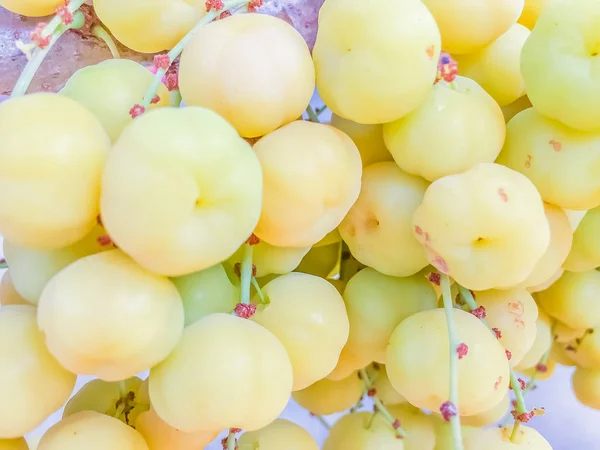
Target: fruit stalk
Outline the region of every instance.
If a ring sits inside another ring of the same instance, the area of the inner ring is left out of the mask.
[[[120,54],[118,49],[114,41],[110,35],[104,27],[98,24],[93,27],[92,31],[92,35],[103,41],[107,46],[114,60],[115,59],[120,59]]]
[[[456,414],[450,415],[450,424],[451,424],[455,450],[463,450],[463,446],[460,420],[460,416],[458,412],[459,406],[458,402],[459,398],[458,387],[458,357],[457,348],[459,343],[457,337],[456,326],[455,328],[453,305],[449,278],[447,274],[442,274],[440,282],[441,282],[443,301],[445,311],[448,330],[450,359],[450,377],[449,400],[456,410]]]
[[[248,244],[244,244],[243,259],[242,258],[240,277],[241,275],[241,298],[240,303],[245,304],[250,304],[250,289],[253,276],[253,266],[252,262],[253,256],[253,246]]]
[[[66,25],[62,24],[60,17],[56,16],[43,30],[41,34],[42,39],[50,35],[51,37],[47,45],[43,47],[36,47],[32,55],[17,81],[10,98],[22,96],[26,93],[36,73],[47,55],[53,46],[67,30],[80,28],[84,23],[84,16],[80,12],[76,11],[84,1],[77,1],[68,5],[69,11],[74,12],[73,21],[70,25]],[[58,18],[56,26],[52,23]]]
[[[394,429],[398,438],[406,438],[407,436],[406,432],[400,425],[398,420],[394,418],[381,401],[375,393],[372,397],[374,405],[379,413],[381,413]],[[366,369],[362,368],[359,372],[362,379],[364,381],[367,392],[371,391],[373,388],[373,382],[369,377],[367,373]]]
[[[538,367],[541,365],[546,366],[550,354],[550,350],[549,350],[543,354],[538,363],[536,366],[536,369],[534,373],[531,377],[523,391],[523,395],[524,395],[530,391],[535,387],[535,383],[539,372]]]
[[[524,399],[523,390],[516,374],[514,370],[510,369],[510,385],[515,394],[517,405],[517,413],[515,419],[512,433],[510,439],[514,443],[518,435],[518,431],[520,424],[518,416],[528,412]],[[471,292],[467,289],[459,285],[460,294],[471,311],[477,309],[477,304]],[[488,328],[490,332],[495,334],[493,330],[492,331],[485,319],[480,319]]]
[[[235,450],[236,448],[236,443],[235,432],[234,434],[232,430],[230,430],[228,435],[227,442],[227,450]]]
[[[308,115],[309,121],[316,123],[320,123],[319,119],[316,113],[310,104],[306,109]]]
[[[209,11],[167,54],[171,63],[180,55],[185,47],[194,35],[204,26],[208,24],[225,12],[234,10],[248,4],[251,0],[232,0],[224,2],[224,8],[217,11],[213,10]],[[157,68],[155,75],[142,100],[141,105],[145,112],[149,107],[156,94],[158,87],[167,71],[168,68]]]

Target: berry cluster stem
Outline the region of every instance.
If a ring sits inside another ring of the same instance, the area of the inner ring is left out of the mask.
[[[93,27],[92,31],[92,35],[101,40],[106,44],[114,60],[115,59],[120,59],[120,53],[116,44],[106,29],[101,25],[98,24]]]
[[[401,427],[396,427],[397,419],[392,416],[392,415],[381,401],[376,394],[371,397],[378,412],[382,414],[392,427],[394,427],[396,433],[398,437],[403,438],[407,437],[405,430]],[[361,377],[365,384],[366,390],[367,392],[373,388],[373,382],[369,377],[367,373],[366,369],[362,368],[360,372]]]
[[[253,246],[244,243],[243,257],[241,265],[241,272],[240,270],[241,278],[241,296],[240,303],[245,304],[250,304],[250,293],[253,275]]]
[[[236,440],[235,433],[233,433],[230,429],[229,434],[227,440],[227,450],[235,450],[236,448]]]
[[[537,368],[540,364],[546,366],[547,363],[550,355],[550,349],[544,353],[536,366],[536,370],[535,371],[529,380],[524,390],[523,391],[523,395],[524,395],[530,391],[535,387],[535,383],[539,372],[538,372]]]
[[[512,368],[510,370],[510,385],[515,394],[517,405],[517,413],[522,414],[528,411],[525,403],[523,390],[516,374]],[[471,292],[467,289],[459,285],[459,290],[461,295],[468,307],[472,310],[477,309],[477,304]],[[517,439],[520,422],[516,417],[510,439],[512,443],[516,443],[515,440]],[[485,319],[479,319],[487,326],[491,333],[495,335],[494,331],[489,326]]]
[[[230,0],[224,2],[223,8],[217,11],[213,9],[206,14],[168,53],[169,60],[172,62],[178,57],[194,35],[204,26],[210,23],[224,12],[234,10],[248,4],[251,0]],[[146,112],[157,92],[159,86],[163,77],[166,73],[168,69],[162,68],[158,68],[156,73],[142,100],[141,105]]]
[[[325,429],[329,430],[331,427],[329,424],[322,416],[318,415],[314,415],[314,416],[320,423]]]
[[[320,123],[320,121],[317,114],[311,105],[309,104],[306,110],[310,122],[319,123]]]
[[[83,14],[74,15],[74,20],[72,24],[68,26],[63,25],[61,16],[57,15],[42,29],[41,35],[43,38],[51,36],[49,44],[44,48],[36,48],[21,74],[12,92],[11,97],[24,96],[35,75],[49,51],[56,42],[67,30],[77,28],[83,26]],[[74,13],[84,4],[86,0],[71,0],[67,7],[69,12]]]
[[[458,388],[459,384],[458,373],[458,357],[457,348],[459,344],[454,318],[454,309],[448,275],[443,273],[440,280],[447,325],[449,341],[450,363],[449,367],[450,373],[449,401],[456,407],[457,414],[451,415],[450,420],[455,450],[464,450],[459,412],[459,395]]]

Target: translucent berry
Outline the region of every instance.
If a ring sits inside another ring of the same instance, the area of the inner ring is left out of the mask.
[[[456,416],[458,413],[456,406],[452,403],[448,401],[442,404],[440,408],[440,412],[442,416],[446,422],[449,422],[451,417]]]
[[[235,308],[234,311],[237,316],[241,318],[248,319],[252,317],[256,312],[257,308],[255,304],[250,304],[238,303]]]

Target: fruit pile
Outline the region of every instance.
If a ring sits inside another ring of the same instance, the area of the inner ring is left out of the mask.
[[[279,417],[291,398],[330,429],[323,450],[549,450],[552,446],[528,423],[544,413],[543,405],[526,405],[526,395],[559,364],[577,367],[572,386],[581,403],[600,410],[600,166],[600,3],[596,0],[507,0],[501,3],[460,0],[326,0],[318,13],[319,28],[313,52],[301,34],[284,19],[258,12],[263,0],[93,0],[110,49],[123,45],[136,52],[157,53],[150,68],[130,59],[117,57],[76,71],[58,93],[26,93],[45,56],[67,31],[87,26],[80,0],[0,0],[1,7],[32,18],[56,12],[56,17],[34,29],[30,42],[16,42],[29,59],[8,100],[0,104],[0,234],[4,239],[4,271],[0,293],[0,449],[30,449],[23,437],[64,406],[62,417],[35,445],[38,450],[197,450],[210,445],[227,450],[317,450],[316,440],[299,425]],[[95,377],[73,394],[78,375]],[[346,412],[332,427],[323,416]],[[310,105],[316,87],[324,106]]]

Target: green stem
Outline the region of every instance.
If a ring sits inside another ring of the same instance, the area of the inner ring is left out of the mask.
[[[515,420],[510,438],[510,442],[517,444],[519,443],[518,440],[520,425],[521,422],[517,420]]]
[[[309,121],[317,123],[320,123],[319,119],[317,115],[311,105],[309,105],[306,109],[309,119]]]
[[[387,421],[393,426],[397,419],[389,412],[385,406],[381,401],[375,393],[372,398],[375,406],[377,407],[378,412],[382,414]],[[367,372],[365,368],[359,370],[359,372],[364,383],[367,391],[373,388],[373,384],[369,377]],[[408,437],[405,431],[402,427],[398,427],[400,428],[395,429],[397,436],[404,438]]]
[[[120,59],[120,53],[116,44],[110,35],[104,27],[98,24],[93,27],[92,31],[92,35],[103,41],[107,46],[114,60],[115,59]]]
[[[194,35],[204,26],[208,24],[224,12],[234,10],[249,3],[250,0],[231,0],[226,2],[225,0],[223,9],[218,11],[212,10],[205,15],[168,53],[169,59],[172,62],[178,57]],[[166,69],[158,68],[156,73],[141,102],[141,106],[148,110],[152,100],[155,96],[162,79],[166,73]]]
[[[175,107],[180,107],[182,101],[182,97],[180,91],[178,89],[170,91],[169,96],[169,100],[170,106]]]
[[[236,446],[236,441],[235,434],[230,431],[227,440],[227,450],[235,450]]]
[[[448,331],[450,359],[449,369],[450,373],[449,400],[457,410],[457,414],[450,417],[450,422],[452,430],[454,445],[454,450],[463,450],[463,445],[459,411],[459,394],[458,357],[457,348],[459,344],[454,319],[454,310],[449,278],[447,274],[442,274],[441,279],[441,287]]]
[[[250,304],[250,291],[252,276],[252,272],[253,246],[244,243],[243,259],[241,265],[241,298],[240,303],[245,304]]]
[[[123,413],[125,409],[125,403],[121,403],[117,408],[115,413],[113,417],[116,419],[118,419]]]
[[[52,47],[64,32],[72,28],[77,28],[81,26],[80,22],[80,18],[74,18],[74,23],[70,26],[63,25],[61,16],[56,15],[44,28],[41,33],[42,38],[52,36],[49,45],[44,49],[36,48],[31,59],[27,63],[19,78],[11,95],[11,98],[25,95],[37,71],[41,65],[44,59]],[[68,4],[68,9],[71,13],[75,13],[82,5],[87,0],[73,0]]]
[[[527,412],[527,409],[524,398],[524,391],[521,389],[521,385],[516,374],[512,368],[510,370],[510,385],[514,391],[517,403],[517,413],[520,414]],[[469,290],[459,285],[459,291],[465,302],[472,311],[478,307],[473,296]],[[512,438],[516,439],[519,426],[519,420],[515,418],[513,429],[511,436],[511,442],[515,442]],[[485,319],[481,319],[482,321],[493,334],[495,334]]]
[[[252,276],[251,282],[253,287],[255,288],[260,299],[261,304],[265,304],[268,302],[267,301],[258,282],[254,276]]]
[[[323,417],[318,415],[314,415],[314,416],[321,424],[325,428],[326,428],[328,431],[331,427]]]
[[[539,364],[546,365],[549,358],[550,352],[550,350],[549,350],[543,354],[539,361],[536,365],[536,369],[534,373],[529,380],[524,390],[523,391],[523,395],[524,395],[529,392],[535,387],[535,383],[537,379],[538,374],[537,367]]]
[[[120,394],[121,398],[126,398],[128,394],[128,391],[124,380],[119,382],[119,386]]]

